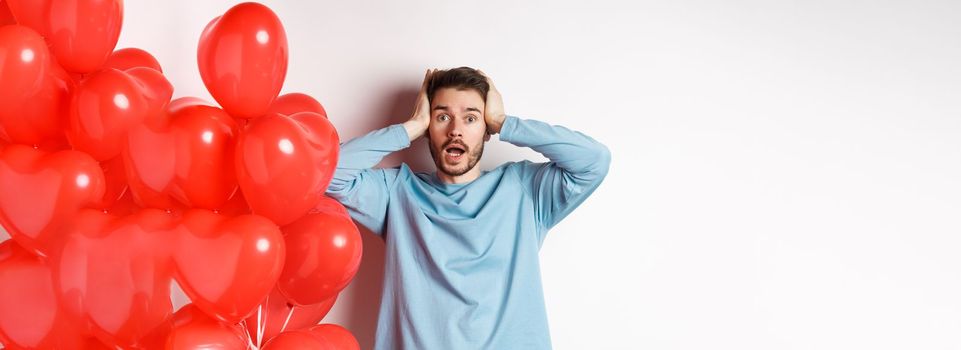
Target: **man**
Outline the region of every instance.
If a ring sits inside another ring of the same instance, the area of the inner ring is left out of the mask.
[[[608,172],[611,157],[607,148],[586,135],[557,126],[505,115],[501,96],[488,77],[474,69],[465,67],[442,71],[428,70],[410,121],[377,130],[342,145],[337,169],[326,194],[342,202],[356,221],[384,239],[386,247],[384,287],[376,335],[376,349],[549,349],[551,345],[539,270],[538,252],[547,231],[579,205],[598,187]],[[535,150],[550,159],[550,163],[511,162],[483,172],[476,166],[491,135],[500,133],[500,140]],[[390,169],[372,169],[389,153],[403,149],[422,136],[426,136],[437,171],[433,173],[414,173],[406,164]]]

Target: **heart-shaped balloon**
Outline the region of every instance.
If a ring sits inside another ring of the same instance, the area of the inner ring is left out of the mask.
[[[157,126],[143,125],[133,127],[128,134],[128,141],[123,152],[130,188],[138,202],[145,207],[166,208],[186,207],[190,208],[221,209],[237,191],[237,183],[234,171],[234,150],[238,127],[234,119],[220,109],[193,98],[181,98],[171,102],[163,116],[164,121]]]
[[[331,349],[342,350],[359,350],[360,348],[359,343],[351,332],[342,326],[335,324],[322,324],[308,328],[308,332],[316,336],[325,340]]]
[[[198,349],[221,350],[240,350],[248,348],[248,342],[247,335],[239,325],[228,325],[210,317],[205,314],[192,304],[186,304],[174,314],[174,326],[166,340],[165,349],[177,350]]]
[[[306,330],[294,330],[281,333],[269,340],[261,349],[266,350],[338,350],[331,346],[323,339]]]
[[[53,280],[51,270],[43,260],[20,247],[12,239],[0,243],[0,310],[0,341],[8,348],[55,349],[84,349],[84,339],[81,333],[81,329],[73,324],[61,308],[54,292]]]
[[[288,53],[286,33],[278,17],[267,7],[261,4],[248,2],[234,6],[221,16],[211,22],[201,35],[198,50],[198,64],[202,79],[209,92],[230,115],[240,118],[252,118],[261,116],[266,112],[282,88],[287,69]]]
[[[102,211],[88,209],[80,212],[67,231],[68,236],[62,250],[53,257],[53,269],[58,293],[63,307],[75,317],[89,324],[93,335],[112,347],[141,347],[143,338],[169,323],[172,312],[170,292],[173,270],[170,257],[171,237],[178,227],[176,217],[161,210],[147,209],[120,218]]]
[[[278,335],[265,344],[263,350],[360,350],[359,344],[354,336],[346,329],[338,325],[332,324],[322,324],[303,330],[288,331]]]
[[[309,213],[293,223],[282,227],[287,248],[286,262],[277,287],[291,302],[300,305],[308,305],[318,303],[333,297],[349,283],[359,268],[363,245],[359,231],[351,219],[344,214],[344,209],[326,210]],[[328,203],[335,200],[325,197]]]
[[[78,0],[7,0],[10,9],[18,23],[32,28],[45,37],[58,61],[68,71],[78,73],[90,73],[101,67],[116,45],[121,30],[123,14],[123,0],[100,0],[96,1]]]
[[[48,255],[57,249],[64,239],[64,235],[58,229],[69,224],[81,208],[99,201],[103,198],[105,189],[105,179],[99,164],[84,153],[70,150],[49,153],[21,145],[10,145],[0,150],[0,223],[18,243],[29,250],[42,255]]]
[[[285,250],[282,234],[277,226],[265,218],[255,215],[230,217],[199,209],[194,209],[184,213],[173,256],[177,267],[177,281],[195,305],[209,315],[229,324],[237,323],[255,310],[275,285],[283,266]]]
[[[178,210],[185,209],[182,204],[173,199],[167,193],[173,181],[177,166],[177,151],[175,144],[177,140],[167,133],[155,131],[146,124],[141,124],[131,128],[127,135],[128,139],[121,153],[129,191],[137,204],[144,207]]]
[[[173,91],[173,87],[163,74],[158,70],[146,67],[132,67],[123,72],[132,77],[139,84],[141,92],[146,100],[148,113],[145,118],[145,123],[149,125],[156,126],[162,124],[164,119],[165,109],[171,101]]]
[[[66,144],[62,129],[69,104],[70,91],[73,87],[73,82],[61,68],[57,67],[49,53],[46,43],[40,35],[28,27],[18,25],[0,26],[0,82],[0,132],[0,138],[9,142],[42,146],[49,149],[57,149]]]
[[[140,67],[150,68],[162,73],[162,69],[157,59],[148,52],[138,48],[125,48],[114,51],[105,62],[102,68],[112,68],[123,71],[131,68]]]
[[[265,216],[281,226],[291,223],[305,214],[319,202],[329,183],[336,166],[339,148],[339,139],[335,129],[326,118],[315,113],[301,112],[288,117],[277,114],[269,115],[253,120],[240,135],[235,153],[238,183],[252,210],[256,214]]]
[[[16,25],[0,27],[0,63],[0,77],[4,83],[0,87],[0,98],[6,100],[18,100],[36,93],[39,89],[51,66],[51,59],[45,41],[38,33],[27,27]]]
[[[253,313],[244,320],[251,340],[258,346],[268,341],[279,333],[289,330],[303,329],[318,324],[328,313],[337,299],[336,295],[325,301],[312,305],[298,306],[289,302],[278,289],[274,288],[266,299],[259,307],[259,320],[257,312]]]
[[[119,155],[128,132],[133,127],[141,124],[150,116],[158,114],[166,103],[162,98],[172,95],[172,88],[159,72],[148,68],[137,68],[143,76],[108,68],[92,74],[81,82],[74,93],[71,103],[67,136],[74,148],[88,153],[98,160],[109,160]],[[157,82],[162,79],[166,85]]]
[[[301,93],[289,93],[280,96],[274,101],[267,113],[268,114],[275,113],[288,116],[301,112],[311,112],[316,113],[327,118],[327,113],[323,106],[315,99],[308,95]]]

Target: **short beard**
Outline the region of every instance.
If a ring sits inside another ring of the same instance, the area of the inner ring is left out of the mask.
[[[440,157],[434,147],[429,138],[428,139],[429,146],[428,147],[435,164],[437,170],[449,176],[460,176],[465,174],[474,168],[482,157],[484,149],[484,142],[482,141],[478,147],[470,147],[470,151],[468,153],[468,157],[467,166],[461,171],[457,171],[445,168],[445,164],[443,162],[443,150],[440,151]]]

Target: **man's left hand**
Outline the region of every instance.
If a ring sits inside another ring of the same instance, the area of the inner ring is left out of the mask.
[[[492,135],[499,133],[506,118],[501,94],[499,92],[495,87],[491,78],[481,71],[478,71],[485,76],[490,87],[486,98],[484,118],[487,126],[487,133]]]

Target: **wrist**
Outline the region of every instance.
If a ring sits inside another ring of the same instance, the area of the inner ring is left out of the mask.
[[[421,122],[415,119],[411,119],[401,125],[406,129],[409,140],[412,142],[417,139],[424,134],[426,130],[426,126]]]
[[[498,134],[500,133],[504,123],[506,119],[506,115],[502,114],[501,115],[494,117],[491,122],[489,126],[490,133],[493,134]]]

